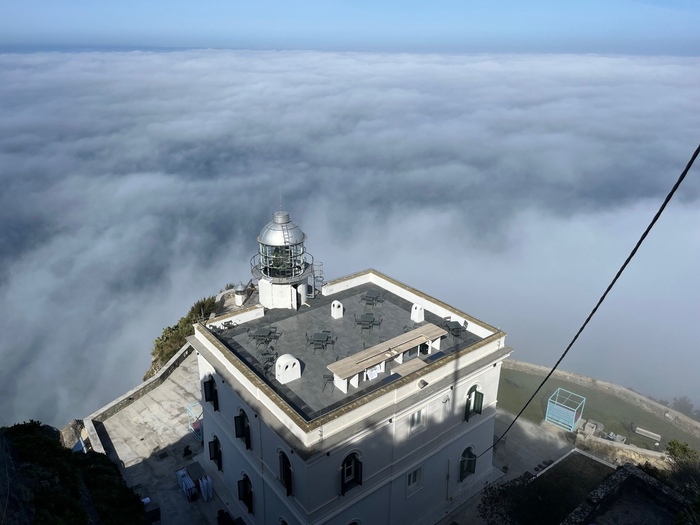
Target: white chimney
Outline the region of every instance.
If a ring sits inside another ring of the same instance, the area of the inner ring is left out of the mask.
[[[425,317],[424,316],[424,309],[421,305],[413,304],[411,311],[411,321],[419,323],[424,321]]]
[[[242,306],[246,298],[246,287],[241,283],[234,286],[234,302],[236,306]]]
[[[342,303],[337,300],[334,300],[331,305],[331,315],[333,319],[339,319],[343,317],[344,308],[342,304]]]

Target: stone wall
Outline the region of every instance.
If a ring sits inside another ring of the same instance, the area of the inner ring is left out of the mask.
[[[656,502],[666,507],[674,513],[690,507],[690,502],[682,496],[667,486],[631,465],[627,464],[620,468],[587,496],[586,500],[563,521],[561,525],[587,525],[594,522],[597,515],[605,510],[609,505],[614,504],[624,491],[640,494],[640,497],[653,497]]]
[[[637,465],[641,465],[647,462],[659,469],[666,469],[670,466],[666,459],[666,454],[663,452],[652,451],[625,444],[612,441],[594,436],[582,434],[577,434],[575,444],[577,448],[590,453],[614,465],[619,465],[627,463],[632,463]]]

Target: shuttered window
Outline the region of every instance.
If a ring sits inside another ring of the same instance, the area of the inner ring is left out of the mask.
[[[244,504],[249,514],[253,514],[253,495],[252,484],[250,480],[247,475],[244,475],[242,479],[237,481],[238,489],[238,497],[240,501]]]
[[[241,409],[239,416],[235,416],[234,418],[235,436],[243,441],[247,450],[251,448],[251,444],[250,429],[248,418],[245,412]]]
[[[210,376],[207,380],[203,382],[204,398],[206,402],[211,402],[215,411],[219,411],[218,394],[214,377]]]
[[[358,485],[362,485],[362,463],[356,453],[353,453],[346,457],[341,468],[341,495],[343,495],[349,490]]]
[[[472,414],[481,414],[483,409],[483,404],[484,394],[478,391],[478,387],[474,384],[469,390],[465,404],[464,421],[469,421]]]
[[[213,440],[208,443],[209,449],[209,458],[216,463],[218,471],[222,471],[222,452],[219,440],[215,435]]]
[[[459,482],[463,481],[466,477],[476,472],[476,463],[477,457],[474,453],[472,447],[468,447],[462,454],[460,462],[460,471]]]
[[[290,460],[284,452],[279,452],[279,458],[280,480],[286,490],[287,497],[288,496],[292,495],[292,472]]]

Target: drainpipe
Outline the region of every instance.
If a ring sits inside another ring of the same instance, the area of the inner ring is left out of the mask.
[[[447,465],[446,486],[446,501],[449,501],[450,497],[449,491],[450,475],[450,459],[447,459]]]

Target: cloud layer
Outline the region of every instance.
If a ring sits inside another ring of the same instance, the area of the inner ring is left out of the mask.
[[[168,53],[100,53],[0,55],[0,222],[0,299],[3,367],[0,373],[0,424],[32,417],[59,425],[74,417],[82,417],[135,385],[148,367],[151,343],[165,325],[174,324],[196,298],[217,292],[227,282],[247,279],[257,233],[282,202],[309,235],[308,247],[332,278],[372,265],[507,330],[520,359],[552,364],[634,243],[696,145],[700,119],[700,59],[691,58],[548,55],[436,55],[276,52],[189,51]],[[700,183],[693,173],[613,297],[563,366],[662,396],[688,394],[700,404],[700,396],[690,370],[699,366],[692,327],[697,318],[700,289],[693,266],[700,258]]]

